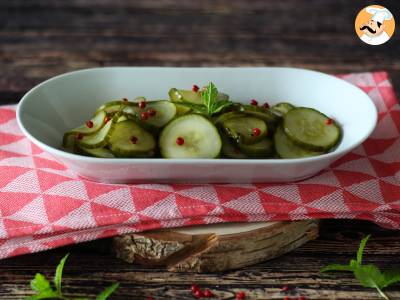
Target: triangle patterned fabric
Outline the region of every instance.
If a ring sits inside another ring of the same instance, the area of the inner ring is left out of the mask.
[[[224,222],[243,222],[332,218],[367,219],[387,228],[400,229],[400,107],[386,72],[376,72],[344,75],[338,76],[362,89],[374,100],[379,112],[379,122],[375,131],[365,143],[316,176],[300,182],[283,184],[206,184],[200,185],[170,184],[113,185],[91,182],[78,177],[48,154],[29,142],[20,131],[15,120],[15,106],[0,106],[0,258],[4,258],[121,234],[160,228]]]

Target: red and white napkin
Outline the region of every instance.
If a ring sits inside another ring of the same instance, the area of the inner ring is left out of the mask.
[[[332,218],[366,219],[388,228],[400,229],[400,107],[386,72],[343,75],[339,77],[356,85],[369,94],[379,110],[379,124],[370,138],[361,146],[335,163],[319,175],[301,182],[282,184],[204,184],[200,185],[182,184],[151,184],[117,185],[96,183],[81,178],[56,161],[48,154],[30,143],[18,128],[15,117],[15,106],[0,106],[0,258],[41,251],[65,245],[126,233],[161,228],[238,221],[243,222]]]

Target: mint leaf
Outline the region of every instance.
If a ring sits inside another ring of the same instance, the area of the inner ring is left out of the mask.
[[[352,271],[357,280],[361,283],[362,286],[371,288],[375,288],[381,297],[385,299],[389,299],[382,289],[390,285],[395,283],[400,282],[400,270],[395,270],[383,272],[376,266],[372,264],[362,265],[363,254],[366,244],[370,237],[370,234],[361,240],[359,248],[357,252],[357,259],[352,259],[349,263],[349,265],[332,264],[325,267],[320,270],[321,272],[334,271]]]
[[[354,270],[354,268],[349,265],[331,264],[321,269],[320,272],[340,271],[348,271],[353,272]]]
[[[206,106],[208,115],[211,116],[213,112],[212,111],[213,105],[217,99],[218,95],[218,91],[215,85],[211,82],[207,85],[207,86],[205,90],[203,91],[201,95],[205,106]]]
[[[232,105],[233,103],[227,100],[221,100],[214,103],[212,107],[212,113],[214,114],[218,113],[223,109],[227,107]]]
[[[34,279],[32,279],[30,283],[32,290],[36,292],[36,294],[25,298],[25,300],[38,300],[47,299],[70,300],[90,300],[86,297],[72,298],[68,297],[62,294],[61,286],[63,270],[65,264],[69,254],[66,254],[61,260],[58,265],[56,269],[56,273],[54,279],[54,284],[57,290],[53,290],[50,283],[45,276],[39,273],[36,274]],[[119,287],[119,283],[115,283],[108,287],[96,297],[96,300],[105,300]]]
[[[369,264],[367,265],[362,265],[357,267],[354,271],[355,276],[360,282],[364,287],[368,287],[373,288],[382,287],[385,280],[384,276],[380,270],[374,265],[373,264]]]
[[[43,274],[39,273],[38,272],[35,276],[35,278],[31,280],[30,284],[32,289],[35,291],[39,292],[43,292],[48,290],[52,290],[50,283]]]
[[[54,282],[58,295],[62,295],[61,287],[62,275],[64,266],[69,254],[66,254],[61,260],[56,269],[55,277],[54,278]]]
[[[383,272],[384,280],[382,287],[383,288],[395,283],[400,283],[400,270],[389,270],[391,271],[387,271]]]
[[[366,237],[361,240],[358,251],[357,252],[357,260],[358,264],[361,264],[362,262],[363,253],[367,242],[369,239],[371,235],[367,235]]]
[[[354,274],[355,276],[361,284],[365,287],[375,288],[381,296],[385,299],[389,299],[382,291],[383,286],[385,281],[384,275],[382,273],[375,265],[370,264],[368,265],[361,265],[354,270]]]
[[[104,300],[108,299],[108,298],[119,286],[119,284],[117,283],[115,283],[108,287],[99,294],[96,298],[96,300]]]

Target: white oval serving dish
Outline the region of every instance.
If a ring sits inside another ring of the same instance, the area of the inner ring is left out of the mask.
[[[302,69],[288,68],[228,68],[224,67],[208,68],[131,67],[110,67],[81,70],[54,77],[36,86],[25,95],[20,102],[17,111],[17,120],[22,130],[31,141],[81,176],[96,181],[112,183],[153,182],[176,182],[193,183],[216,182],[232,183],[297,181],[314,175],[363,142],[374,129],[377,121],[376,107],[368,96],[358,88],[342,80],[326,74]],[[105,159],[82,156],[63,151],[61,145],[63,133],[89,119],[96,108],[108,100],[126,97],[132,99],[138,96],[145,96],[149,99],[168,99],[167,93],[170,87],[189,88],[194,84],[201,86],[213,81],[220,91],[228,93],[233,100],[248,103],[249,99],[255,98],[261,102],[267,101],[271,104],[283,101],[287,101],[296,105],[316,108],[334,119],[343,127],[343,137],[341,143],[334,151],[317,157],[297,159],[259,159],[249,160],[213,159]]]

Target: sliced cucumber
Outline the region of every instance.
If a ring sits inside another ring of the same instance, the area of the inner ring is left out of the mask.
[[[188,102],[194,104],[199,104],[199,105],[203,104],[203,100],[201,96],[201,92],[200,91],[196,92],[189,90],[182,90],[174,89],[174,88],[170,90],[169,94],[171,98],[172,101],[177,102]]]
[[[243,159],[247,158],[247,156],[239,150],[237,146],[234,144],[235,143],[228,138],[225,134],[221,133],[220,135],[222,143],[222,153],[224,157],[238,159]]]
[[[225,100],[229,100],[229,95],[224,93],[219,92],[217,98],[218,101]]]
[[[289,111],[294,108],[295,108],[295,106],[289,103],[285,102],[280,102],[282,103],[278,103],[272,106],[270,109],[271,112],[280,117],[282,117]]]
[[[324,152],[318,152],[305,149],[299,146],[292,142],[290,138],[286,135],[282,127],[279,126],[274,135],[274,139],[275,147],[277,154],[282,158],[297,158],[310,157],[320,155]]]
[[[194,104],[203,105],[204,102],[201,95],[201,91],[197,91],[197,92],[190,90],[179,90],[175,88],[171,88],[173,89],[170,89],[169,94],[171,101],[176,102],[188,102]],[[229,95],[228,95],[224,93],[218,93],[217,100],[229,100]]]
[[[283,127],[285,132],[294,143],[310,150],[317,151],[326,151],[335,146],[340,139],[341,132],[339,127],[333,122],[328,122],[328,117],[315,109],[302,107],[298,107],[290,110],[284,117],[283,122]]]
[[[97,148],[105,146],[108,142],[109,136],[113,130],[116,121],[114,118],[108,122],[97,132],[93,134],[89,135],[84,135],[81,140],[77,140],[77,144],[80,146],[87,148]]]
[[[127,120],[129,118],[125,115],[121,115],[119,118],[118,116],[117,123],[122,122]]]
[[[210,121],[201,115],[193,114],[189,114],[177,118],[165,126],[160,135],[159,140],[159,144],[161,155],[166,158],[215,158],[219,156],[221,148],[221,139],[217,129]],[[177,138],[182,138],[184,142],[181,146],[177,144]]]
[[[68,132],[64,134],[63,139],[63,147],[70,149],[70,150],[74,148],[77,135],[77,133],[69,132]]]
[[[232,118],[245,117],[246,115],[242,113],[235,111],[230,112],[224,113],[214,118],[213,119],[214,124],[221,124],[225,121]]]
[[[115,156],[120,157],[149,157],[154,155],[156,146],[156,143],[153,136],[142,128],[132,120],[125,120],[127,121],[120,122],[116,124],[114,129],[110,136],[109,141],[109,145],[110,149]],[[132,142],[132,137],[135,137],[136,139],[135,143]]]
[[[144,123],[160,128],[162,127],[170,121],[176,116],[177,110],[175,104],[169,101],[165,100],[159,100],[161,101],[156,101],[148,102],[146,106],[146,109],[153,109],[156,113],[156,114],[148,119],[149,120],[144,121]]]
[[[266,122],[267,125],[273,132],[279,124],[281,119],[270,111],[270,110],[262,108],[257,106],[251,105],[240,105],[239,107],[239,111],[244,112],[244,113],[258,118],[261,119]]]
[[[170,100],[175,103],[177,111],[177,114],[178,116],[183,115],[191,111],[191,108],[179,104],[179,102],[182,102],[182,100],[178,91],[176,88],[173,88],[168,91],[169,96]]]
[[[248,145],[240,143],[238,144],[238,148],[245,154],[249,157],[254,158],[264,158],[271,157],[274,153],[274,147],[272,139],[268,138],[265,138],[260,141],[254,144],[250,145]]]
[[[176,108],[175,104],[167,100],[160,100],[158,101],[150,101],[146,102],[146,106],[143,109],[138,106],[127,106],[122,109],[123,113],[129,118],[137,121],[137,122],[152,126],[152,127],[161,128],[176,116]],[[155,115],[150,117],[146,120],[142,120],[140,116],[142,112],[150,111],[151,110],[155,110]]]
[[[106,113],[103,111],[101,111],[93,117],[90,121],[90,123],[91,121],[93,126],[92,127],[88,127],[86,124],[75,128],[69,131],[68,133],[80,133],[86,135],[92,134],[100,130],[104,124],[104,120],[106,116]]]
[[[222,127],[225,131],[227,135],[239,143],[248,144],[253,144],[263,139],[267,134],[267,127],[265,122],[261,119],[249,116],[241,117],[230,118],[226,120],[222,123]],[[257,128],[261,131],[257,136],[253,134],[253,129]]]
[[[99,148],[87,148],[80,146],[78,146],[77,149],[78,152],[83,154],[95,157],[104,158],[115,158],[115,155],[108,149],[103,147]]]
[[[137,106],[137,104],[136,102],[132,102],[119,100],[114,100],[116,101],[111,101],[106,103],[101,106],[96,110],[95,115],[96,115],[100,112],[104,112],[109,115],[112,115],[117,112],[121,111],[124,107],[128,107],[132,106],[133,107]]]

